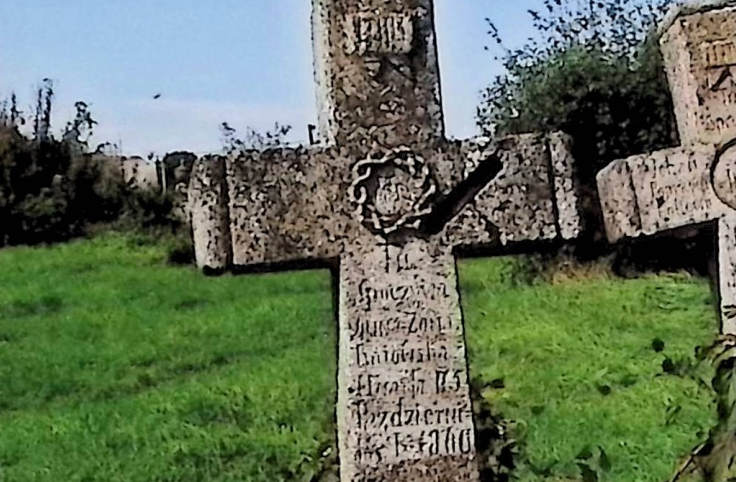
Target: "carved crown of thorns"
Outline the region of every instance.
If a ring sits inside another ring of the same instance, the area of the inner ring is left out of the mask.
[[[423,159],[405,147],[398,147],[382,154],[377,153],[353,165],[353,180],[349,192],[352,201],[358,205],[357,214],[362,223],[375,233],[386,235],[392,234],[402,229],[418,229],[424,216],[431,212],[432,208],[430,200],[438,189],[429,167]],[[377,205],[378,193],[377,185],[380,174],[387,172],[395,175],[402,173],[408,177],[408,181],[395,186],[410,194],[409,198],[404,200],[410,202],[402,204],[403,208],[392,214],[382,213]]]

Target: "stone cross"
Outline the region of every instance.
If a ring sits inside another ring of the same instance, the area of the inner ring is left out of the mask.
[[[678,228],[709,222],[718,222],[718,267],[721,329],[723,333],[736,334],[736,148],[733,143],[736,136],[736,75],[736,2],[729,0],[686,5],[672,8],[660,28],[660,42],[669,83],[671,88],[682,146],[648,154],[637,155],[613,162],[598,174],[597,181],[607,235],[612,242],[623,238],[654,234]]]
[[[456,253],[576,237],[580,222],[573,182],[569,138],[561,134],[529,134],[492,141],[482,140],[449,141],[444,138],[432,0],[313,0],[313,37],[322,145],[246,152],[225,159],[207,158],[195,164],[190,186],[192,225],[198,266],[207,270],[277,270],[334,261],[337,266],[338,356],[339,360],[337,418],[341,481],[477,481],[479,476],[456,267]]]

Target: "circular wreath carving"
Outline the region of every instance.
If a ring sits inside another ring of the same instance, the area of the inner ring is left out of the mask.
[[[731,208],[736,210],[736,190],[734,190],[734,178],[736,178],[736,139],[732,139],[723,146],[718,152],[711,168],[711,181],[715,193],[719,200]]]
[[[387,236],[403,231],[419,229],[422,218],[431,211],[431,200],[437,192],[437,186],[429,167],[423,159],[405,147],[399,147],[385,153],[376,153],[353,165],[353,181],[350,187],[351,200],[358,205],[357,213],[363,225],[376,234]]]

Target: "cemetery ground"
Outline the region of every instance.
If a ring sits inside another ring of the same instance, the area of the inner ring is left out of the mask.
[[[128,235],[108,235],[51,247],[0,250],[0,474],[0,481],[307,481],[334,457],[335,329],[330,273],[318,271],[206,279],[194,268],[167,266],[165,248]],[[521,448],[516,475],[522,480],[583,480],[578,464],[589,449],[586,463],[600,471],[602,481],[662,481],[671,478],[679,459],[703,440],[716,418],[709,372],[687,368],[696,346],[710,344],[716,328],[714,302],[707,281],[685,275],[646,276],[629,280],[615,279],[601,272],[521,285],[508,282],[508,259],[464,260],[459,267],[471,377],[483,380],[483,395],[501,416],[516,423],[512,433]]]

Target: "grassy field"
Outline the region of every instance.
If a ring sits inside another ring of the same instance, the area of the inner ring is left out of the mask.
[[[334,443],[335,338],[329,273],[310,272],[240,277],[205,278],[194,269],[166,267],[164,250],[116,235],[49,248],[0,250],[0,482],[127,481],[308,481]],[[519,287],[510,286],[501,275],[508,262],[496,259],[461,262],[461,279],[472,374],[494,385],[483,393],[504,416],[517,422],[522,451],[518,475],[521,480],[566,480],[579,478],[575,457],[587,446],[602,446],[613,468],[602,479],[616,481],[663,481],[670,476],[679,457],[696,444],[713,421],[712,395],[692,378],[663,374],[662,361],[691,357],[695,346],[709,342],[716,322],[706,282],[685,277],[655,277],[626,281],[601,278]],[[664,352],[652,350],[652,339],[664,341]]]
[[[580,477],[577,455],[590,450],[599,457],[601,447],[612,467],[604,479],[615,481],[667,481],[674,473],[678,459],[701,442],[716,419],[711,390],[696,381],[703,378],[710,384],[711,370],[698,370],[689,377],[684,367],[693,359],[695,346],[709,344],[715,335],[716,325],[710,290],[705,281],[681,276],[665,276],[628,280],[599,278],[531,286],[514,287],[502,281],[499,259],[462,263],[461,273],[471,374],[486,381],[502,380],[503,389],[487,389],[484,395],[504,418],[517,421],[526,461],[516,473],[521,480],[573,480]],[[675,375],[663,372],[664,360],[673,361]],[[654,339],[665,344],[659,353],[652,348]],[[590,459],[587,463],[597,470],[600,461]],[[552,472],[547,478],[539,475]]]

